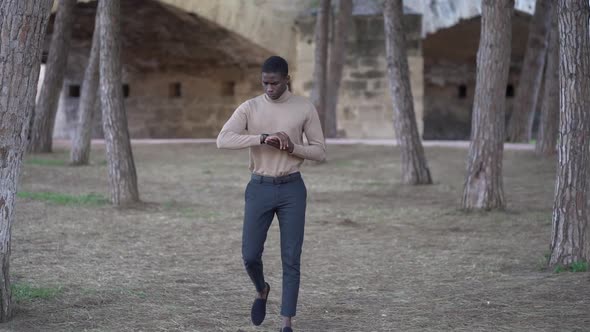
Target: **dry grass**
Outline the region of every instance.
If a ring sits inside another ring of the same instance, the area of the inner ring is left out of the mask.
[[[504,189],[510,206],[506,212],[465,214],[457,209],[462,188],[465,150],[438,148],[426,149],[436,185],[411,187],[399,184],[399,151],[391,147],[332,146],[329,164],[305,167],[304,175],[310,195],[302,271],[302,285],[296,331],[590,331],[590,285],[587,273],[554,273],[539,269],[549,243],[554,170],[554,161],[536,159],[530,152],[506,152]],[[268,280],[273,285],[267,321],[258,329],[249,323],[249,307],[254,291],[242,266],[240,251],[243,191],[248,178],[246,152],[218,152],[213,145],[136,146],[134,147],[143,205],[120,210],[98,204],[66,204],[20,197],[18,201],[17,220],[13,230],[12,280],[23,287],[58,290],[49,296],[19,298],[15,319],[0,328],[6,331],[278,331],[281,275],[277,224],[271,228],[264,257]],[[22,191],[60,193],[75,197],[108,191],[103,151],[99,147],[93,154],[93,166],[77,168],[46,160],[67,160],[67,151],[35,157],[34,162],[26,163],[20,187]]]

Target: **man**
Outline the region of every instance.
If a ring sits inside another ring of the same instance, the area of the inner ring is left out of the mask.
[[[283,318],[282,332],[292,332],[291,319],[295,316],[300,282],[300,257],[304,235],[305,213],[307,192],[299,171],[301,165],[305,159],[320,161],[325,159],[325,145],[319,117],[313,105],[305,98],[293,95],[288,89],[289,79],[287,62],[279,56],[272,56],[263,63],[261,76],[264,94],[249,100],[239,106],[224,126],[217,138],[217,148],[232,149],[250,148],[250,169],[252,175],[245,192],[245,208],[242,243],[242,254],[247,273],[256,287],[257,295],[251,309],[251,320],[256,325],[260,325],[266,316],[266,304],[271,286],[265,282],[263,271],[262,254],[267,233],[275,214],[279,219],[282,264],[283,272],[281,314]],[[304,145],[303,134],[307,137],[308,145]]]

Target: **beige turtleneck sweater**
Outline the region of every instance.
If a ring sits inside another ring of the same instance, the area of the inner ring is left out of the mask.
[[[287,90],[277,100],[273,100],[264,94],[249,100],[240,105],[223,127],[217,138],[217,147],[221,149],[237,149],[250,148],[250,171],[258,175],[271,176],[282,176],[297,172],[305,159],[320,161],[325,160],[325,142],[318,114],[311,102],[304,97],[296,96]],[[291,153],[260,143],[260,134],[271,134],[280,131],[285,132],[294,144],[293,152]],[[308,145],[304,145],[303,134],[307,137]]]

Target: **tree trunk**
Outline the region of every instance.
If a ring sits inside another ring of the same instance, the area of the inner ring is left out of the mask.
[[[313,77],[313,88],[311,94],[311,100],[318,112],[323,131],[326,132],[326,119],[327,73],[328,43],[330,14],[331,8],[330,0],[321,0],[316,22],[315,31],[315,50],[314,61],[315,61]]]
[[[550,35],[550,41],[548,49],[547,65],[545,70],[544,89],[542,96],[542,103],[541,114],[538,133],[535,150],[537,155],[550,156],[556,154],[556,147],[559,124],[559,33],[557,23],[557,10],[553,9],[553,22]]]
[[[4,0],[0,2],[0,33],[2,37],[0,45],[0,79],[3,87],[0,96],[0,261],[1,265],[0,278],[0,322],[5,322],[10,318],[12,310],[9,267],[11,248],[11,228],[14,221],[14,207],[16,191],[29,130],[29,122],[35,103],[42,50],[42,45],[53,0]]]
[[[52,152],[52,139],[60,92],[62,88],[64,79],[70,45],[74,17],[73,12],[77,0],[60,0],[54,24],[53,32],[47,62],[45,75],[39,98],[34,112],[33,126],[29,150],[32,152]]]
[[[328,81],[326,103],[326,129],[325,133],[326,137],[333,138],[338,136],[337,119],[337,109],[340,85],[342,76],[342,71],[346,56],[346,44],[348,37],[348,28],[351,23],[353,4],[352,0],[340,0],[339,4],[338,13],[336,20],[336,25],[333,34],[332,47],[329,54],[328,71]]]
[[[477,55],[477,66],[476,85],[473,110],[471,140],[468,161],[467,173],[462,201],[462,207],[467,210],[478,209],[500,209],[504,207],[504,199],[502,177],[502,167],[504,132],[505,95],[510,63],[511,43],[511,21],[514,4],[514,0],[483,0],[482,5],[482,24],[479,47]]]
[[[100,94],[103,122],[103,127],[106,146],[107,159],[111,196],[111,200],[114,205],[121,205],[139,202],[136,171],[128,131],[127,121],[123,99],[120,51],[121,53],[120,0],[100,0],[98,5],[100,32],[100,57],[99,61],[100,75]]]
[[[384,7],[384,22],[386,42],[386,56],[394,114],[393,120],[396,136],[402,152],[402,164],[403,182],[407,184],[431,184],[432,180],[417,127],[409,75],[409,68],[407,59],[405,35],[403,27],[403,9],[402,0],[386,0]]]
[[[560,88],[560,121],[558,155],[558,167],[554,200],[550,266],[567,266],[580,261],[590,261],[587,227],[589,216],[589,209],[590,147],[590,34],[588,22],[590,15],[590,5],[587,0],[558,0],[558,15],[560,54],[559,76]]]
[[[529,142],[532,135],[532,128],[531,113],[535,113],[539,92],[541,87],[542,77],[551,23],[552,0],[536,0],[535,12],[530,24],[527,45],[527,49],[516,93],[512,114],[509,121],[508,130],[508,139],[512,142]]]
[[[546,56],[544,66],[542,69],[541,79],[541,83],[539,87],[539,92],[537,96],[537,101],[535,104],[535,110],[529,114],[530,116],[528,120],[529,126],[528,128],[531,128],[531,134],[535,139],[538,135],[541,111],[544,98],[543,94],[542,94],[545,89],[545,82],[547,66],[547,58]],[[535,129],[537,130],[535,133]],[[547,56],[547,51],[546,54]]]
[[[85,71],[78,111],[79,119],[75,134],[72,140],[71,161],[71,165],[87,165],[89,161],[91,142],[92,126],[96,109],[97,92],[99,80],[100,30],[98,14],[95,18],[95,24],[91,50],[87,66]]]

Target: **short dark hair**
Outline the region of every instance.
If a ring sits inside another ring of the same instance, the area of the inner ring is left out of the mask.
[[[262,66],[262,72],[267,73],[279,73],[284,77],[288,75],[288,65],[287,61],[283,58],[279,56],[272,56],[265,60],[265,61]]]

